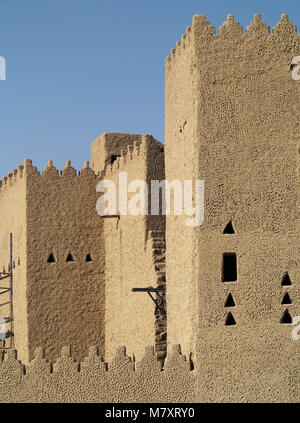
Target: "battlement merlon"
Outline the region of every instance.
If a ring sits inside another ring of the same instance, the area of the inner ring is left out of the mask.
[[[235,53],[235,48],[231,51],[232,45],[242,44],[244,54],[248,54],[247,44],[251,42],[251,50],[256,44],[258,50],[262,47],[262,43],[269,47],[269,50],[273,52],[275,56],[278,51],[285,50],[288,45],[292,48],[300,48],[300,34],[297,33],[297,28],[288,18],[288,14],[282,14],[281,19],[273,28],[273,33],[270,32],[270,28],[266,23],[262,21],[260,14],[255,14],[253,20],[244,32],[243,28],[238,22],[234,20],[234,16],[230,14],[225,22],[220,26],[218,35],[216,32],[216,28],[207,21],[205,15],[196,15],[193,17],[192,26],[187,27],[186,33],[182,35],[181,40],[177,42],[176,47],[171,49],[171,55],[167,57],[165,61],[166,69],[169,69],[172,64],[176,62],[176,57],[183,55],[190,45],[199,56],[213,56],[224,48],[228,54],[233,56]]]
[[[150,151],[157,155],[163,154],[164,150],[164,146],[150,135],[119,133],[104,133],[93,142],[91,150],[91,160],[92,168],[97,173],[103,175],[109,175],[119,170],[126,170],[126,163],[130,162],[138,158],[146,161],[146,157]]]
[[[53,161],[49,160],[47,166],[42,173],[38,170],[36,166],[33,166],[31,159],[24,159],[24,165],[20,165],[10,173],[6,176],[3,177],[0,181],[0,192],[3,192],[13,186],[19,181],[23,181],[32,176],[47,177],[71,177],[75,176],[79,177],[90,176],[97,177],[94,171],[89,167],[89,161],[84,161],[84,166],[79,172],[71,166],[71,161],[67,160],[65,168],[61,172],[53,165]]]

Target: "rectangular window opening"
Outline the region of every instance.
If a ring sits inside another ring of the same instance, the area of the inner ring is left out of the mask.
[[[222,275],[222,281],[225,282],[233,282],[237,281],[237,261],[236,254],[234,253],[225,253],[223,254]]]

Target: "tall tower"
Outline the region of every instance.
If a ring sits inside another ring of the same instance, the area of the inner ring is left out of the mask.
[[[18,352],[18,358],[25,363],[31,360],[37,347],[44,347],[46,358],[53,361],[57,359],[63,346],[70,345],[75,358],[80,361],[84,358],[90,345],[97,345],[104,356],[105,316],[105,247],[103,231],[103,222],[96,212],[96,203],[97,199],[96,186],[99,179],[86,162],[79,175],[69,161],[60,174],[50,160],[42,175],[28,158],[23,164],[2,180],[0,192],[0,246],[1,270],[8,272],[9,254],[9,232],[13,233],[13,273],[14,277],[13,294],[13,322],[14,346]],[[0,310],[1,316],[6,317],[7,310],[1,305]],[[5,303],[8,299],[3,298],[1,303]]]
[[[186,227],[184,215],[167,217],[167,272],[168,342],[172,344],[181,343],[185,354],[192,353],[199,369],[198,386],[199,399],[208,401],[271,400],[285,401],[289,394],[289,375],[300,363],[299,342],[292,340],[292,317],[300,314],[300,291],[299,268],[300,261],[299,190],[299,158],[300,84],[292,76],[292,59],[300,54],[300,37],[287,15],[283,15],[271,34],[268,27],[257,14],[245,31],[230,15],[217,34],[214,27],[202,16],[194,16],[193,23],[166,61],[166,176],[167,180],[202,179],[205,184],[205,222],[199,227]]]
[[[102,174],[103,179],[114,183],[117,195],[116,206],[120,213],[119,218],[104,218],[103,229],[105,244],[105,356],[106,360],[112,360],[119,345],[126,345],[128,354],[133,355],[138,361],[144,354],[145,346],[155,344],[155,350],[159,359],[164,358],[166,347],[166,316],[162,307],[157,307],[145,292],[132,292],[132,288],[140,288],[144,289],[151,286],[157,289],[165,288],[165,216],[158,214],[152,216],[149,212],[151,208],[151,180],[164,180],[164,149],[162,144],[149,135],[114,133],[104,133],[92,145],[92,165],[95,171]],[[148,195],[148,203],[147,214],[136,214],[126,213],[130,201],[134,200],[138,202],[135,191],[140,189],[135,184],[140,182],[147,183]],[[121,211],[119,199],[120,194],[126,194],[128,204]],[[120,176],[125,178],[120,183]],[[136,188],[130,191],[129,186]]]

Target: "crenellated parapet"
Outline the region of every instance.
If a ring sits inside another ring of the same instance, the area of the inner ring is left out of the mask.
[[[69,178],[78,177],[97,177],[96,173],[91,169],[89,165],[89,161],[84,161],[84,166],[81,170],[77,171],[71,164],[71,160],[67,160],[66,162],[66,166],[60,171],[53,165],[53,161],[49,159],[47,167],[43,170],[43,171],[41,175],[43,177],[64,177],[62,178],[71,177]]]
[[[97,347],[90,347],[88,355],[80,364],[73,359],[70,347],[64,347],[59,358],[53,365],[44,358],[44,352],[42,348],[36,349],[33,360],[26,365],[19,361],[15,350],[8,350],[5,355],[5,359],[0,365],[0,402],[123,402],[194,402],[195,371],[191,371],[190,362],[181,353],[180,346],[175,344],[162,369],[162,363],[157,360],[153,346],[146,347],[144,356],[137,363],[127,355],[125,347],[119,347],[110,363],[106,363],[98,353]]]
[[[8,188],[15,185],[18,181],[22,180],[23,176],[24,168],[24,166],[20,165],[19,166],[6,176],[3,177],[0,181],[0,192],[2,192],[6,190]]]
[[[89,165],[89,161],[84,161],[84,166],[79,172],[73,167],[71,165],[71,160],[67,160],[65,168],[60,171],[53,165],[53,161],[49,160],[46,168],[41,173],[36,166],[33,166],[31,159],[24,159],[24,165],[20,165],[10,173],[6,176],[3,177],[0,181],[0,193],[5,191],[11,187],[15,186],[19,181],[23,181],[33,176],[36,177],[40,177],[44,180],[54,178],[72,178],[77,177],[82,178],[86,177],[91,178],[96,178],[98,175],[91,169]]]
[[[138,165],[144,163],[146,167],[149,160],[149,156],[154,155],[157,157],[164,155],[164,149],[163,145],[156,140],[150,135],[141,135],[141,141],[135,141],[133,145],[128,145],[126,151],[125,149],[121,150],[120,155],[112,164],[108,164],[104,172],[104,176],[107,177],[112,176],[122,171],[126,171],[132,166]]]
[[[72,354],[72,350],[70,346],[66,346],[61,349],[61,353],[54,364],[45,359],[44,349],[40,347],[35,349],[32,360],[27,364],[23,364],[18,358],[17,350],[9,349],[1,356],[0,363],[0,383],[2,382],[1,378],[4,374],[11,373],[20,373],[26,375],[33,372],[39,368],[43,368],[48,374],[53,373],[81,372],[83,368],[86,373],[89,367],[93,368],[96,365],[105,372],[118,371],[122,372],[128,370],[134,372],[137,370],[147,369],[155,372],[165,370],[172,371],[178,368],[179,370],[190,372],[192,367],[190,361],[182,354],[180,345],[174,345],[171,351],[168,355],[164,364],[156,360],[155,349],[152,345],[145,347],[145,353],[139,362],[135,362],[134,358],[127,355],[125,346],[119,346],[116,350],[115,355],[110,362],[105,362],[103,357],[99,355],[98,347],[94,346],[89,347],[88,354],[81,363],[76,362]],[[5,371],[9,369],[9,372]]]
[[[117,157],[115,161],[107,166],[104,173],[104,176],[110,176],[118,172],[126,170],[127,166],[133,161],[140,160],[145,157],[145,142],[139,142],[135,141],[133,146],[128,144],[127,150],[121,150],[121,156]]]
[[[166,66],[169,65],[175,60],[176,56],[180,55],[183,52],[193,43],[193,39],[192,26],[188,26],[186,29],[186,33],[182,34],[181,39],[181,41],[176,42],[176,48],[171,48],[171,55],[166,57],[165,62]]]
[[[184,52],[188,46],[192,45],[195,52],[201,57],[204,55],[213,55],[223,50],[227,51],[233,45],[239,45],[243,52],[247,54],[247,45],[251,44],[251,50],[257,45],[257,49],[262,49],[262,42],[266,48],[273,49],[275,54],[277,50],[282,51],[287,50],[287,46],[299,48],[300,44],[300,34],[297,33],[297,28],[288,18],[288,14],[282,14],[281,19],[273,28],[273,33],[270,32],[270,28],[266,23],[262,21],[260,14],[255,14],[252,22],[247,26],[245,32],[238,21],[234,21],[234,16],[230,14],[227,19],[219,28],[219,32],[216,34],[216,28],[207,21],[205,15],[196,15],[193,17],[192,26],[187,28],[186,33],[182,35],[181,40],[177,42],[176,47],[171,49],[171,55],[167,57],[165,62],[167,70]],[[236,51],[234,47],[232,54]]]

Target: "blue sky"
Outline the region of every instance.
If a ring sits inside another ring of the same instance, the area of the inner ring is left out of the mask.
[[[260,13],[269,26],[274,26],[280,19],[282,12],[287,14],[300,31],[300,0],[280,1],[274,0],[268,1],[172,0],[0,0],[0,55],[7,60],[7,81],[0,81],[0,177],[4,176],[27,158],[32,158],[39,169],[43,169],[51,157],[58,168],[63,168],[67,159],[71,159],[75,168],[82,168],[84,160],[90,159],[90,143],[104,131],[113,131],[143,133],[151,133],[161,142],[164,138],[164,60],[191,22],[193,14],[205,14],[210,22],[218,28],[231,12],[244,28],[252,20],[254,13]]]

